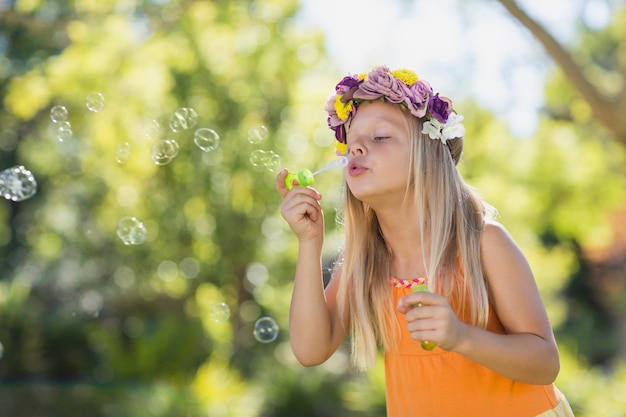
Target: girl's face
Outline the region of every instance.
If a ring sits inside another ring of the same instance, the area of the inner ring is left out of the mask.
[[[380,101],[361,103],[356,114],[347,128],[347,139],[349,164],[345,170],[346,183],[354,196],[375,208],[381,204],[395,204],[404,199],[406,192],[411,148],[407,129],[402,111],[395,105]]]

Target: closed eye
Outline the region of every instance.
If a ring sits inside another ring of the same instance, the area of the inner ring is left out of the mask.
[[[376,136],[375,138],[374,136],[374,141],[382,141],[390,138],[386,136]]]

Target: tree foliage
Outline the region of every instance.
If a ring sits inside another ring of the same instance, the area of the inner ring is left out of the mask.
[[[275,171],[250,163],[253,151],[275,151],[288,169],[314,168],[332,158],[332,135],[325,127],[322,105],[337,74],[324,55],[321,34],[299,30],[293,18],[299,4],[295,0],[215,1],[29,1],[0,7],[0,170],[20,163],[32,171],[38,180],[38,193],[28,201],[0,203],[0,407],[10,415],[59,415],[144,416],[197,415],[224,416],[377,416],[384,413],[384,375],[381,364],[368,375],[350,372],[344,346],[324,366],[305,370],[296,363],[288,344],[287,315],[297,243],[280,217],[274,185]],[[501,219],[527,251],[563,347],[564,369],[559,383],[581,415],[604,415],[605,409],[589,392],[605,392],[609,381],[593,363],[612,368],[615,381],[625,381],[615,324],[623,307],[617,296],[608,309],[603,302],[612,284],[591,285],[582,248],[601,247],[614,239],[615,229],[607,213],[616,212],[626,201],[625,151],[609,126],[599,127],[593,107],[563,71],[546,84],[547,112],[533,140],[516,140],[496,118],[473,103],[460,104],[467,121],[467,149],[460,166],[463,176],[500,210]],[[623,32],[620,14],[605,32],[583,37],[579,53],[606,69],[621,64]],[[328,172],[315,179],[323,195],[328,232],[326,258],[333,262],[339,228],[333,220],[340,196],[339,173]],[[134,215],[147,226],[146,243],[125,246],[116,232],[118,219]],[[254,322],[261,316],[275,317],[281,329],[277,341],[263,345],[253,338]],[[176,140],[180,152],[168,165],[158,166],[150,159],[153,145],[162,139]],[[68,108],[73,137],[60,141],[49,110],[58,104]],[[196,127],[173,132],[168,125],[175,109],[194,108],[198,116]],[[194,144],[195,128],[211,128],[220,134],[219,148],[205,153]],[[85,106],[85,96],[99,91],[106,99],[103,111],[91,112]],[[213,307],[222,301],[230,307],[230,319],[219,322],[211,317]],[[270,135],[258,144],[248,141],[249,130],[265,125]],[[121,150],[130,149],[127,160],[115,161]]]

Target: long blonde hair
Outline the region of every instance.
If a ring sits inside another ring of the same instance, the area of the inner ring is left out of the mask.
[[[431,290],[446,297],[449,301],[454,298],[457,312],[469,311],[469,321],[474,325],[486,327],[489,310],[488,292],[480,261],[480,239],[485,220],[495,215],[495,210],[483,201],[462,178],[456,167],[463,149],[463,138],[451,139],[445,146],[438,140],[432,140],[422,132],[422,121],[413,116],[401,106],[397,105],[403,112],[411,144],[410,168],[406,196],[414,200],[422,244],[424,261]],[[400,330],[393,303],[392,288],[389,281],[391,264],[393,255],[384,238],[375,212],[352,194],[344,181],[345,203],[343,218],[346,239],[343,256],[337,296],[340,316],[347,318],[352,344],[352,362],[358,369],[368,369],[374,364],[379,342],[387,350],[396,349]]]

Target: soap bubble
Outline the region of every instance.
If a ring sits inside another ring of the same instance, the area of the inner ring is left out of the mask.
[[[105,98],[101,93],[97,92],[93,92],[88,94],[86,98],[86,106],[89,111],[95,112],[99,112],[103,110],[105,105]]]
[[[116,162],[120,164],[127,162],[130,156],[131,148],[130,144],[128,142],[124,142],[117,147],[115,155]]]
[[[266,161],[268,160],[268,156],[266,152],[267,151],[261,150],[260,149],[252,152],[250,156],[250,161],[253,166],[257,167],[265,165]]]
[[[251,128],[248,132],[248,141],[252,144],[257,144],[261,142],[266,139],[269,135],[268,129],[265,126],[262,125]]]
[[[218,133],[212,129],[208,128],[200,128],[195,131],[194,136],[194,142],[199,148],[205,152],[209,152],[217,149],[219,145],[220,137]]]
[[[280,166],[281,162],[281,157],[273,151],[267,151],[258,149],[252,152],[250,156],[250,162],[253,166],[258,167],[265,168],[271,172],[275,172],[276,168]]]
[[[66,121],[63,121],[58,123],[56,130],[56,136],[59,142],[64,142],[69,140],[72,139],[73,135],[73,131],[70,122]]]
[[[147,230],[142,222],[135,217],[124,217],[118,221],[117,228],[117,235],[122,240],[125,245],[138,245],[144,243],[147,237]]]
[[[267,153],[266,151],[266,156],[264,166],[266,168],[271,172],[274,172],[281,164],[281,158],[279,155],[272,151],[268,151]]]
[[[2,359],[4,352],[4,347],[2,343],[0,341],[0,359]]]
[[[262,317],[255,322],[254,333],[253,331],[254,336],[259,342],[264,343],[270,343],[274,341],[277,337],[279,332],[279,328],[276,322],[273,318],[269,317]]]
[[[155,139],[159,136],[161,128],[159,122],[156,120],[149,120],[144,123],[143,129],[143,133],[146,138],[150,140]]]
[[[179,147],[178,143],[172,139],[166,140],[161,140],[157,142],[152,146],[151,151],[151,158],[156,165],[165,165],[169,163],[178,155]]]
[[[182,107],[182,108],[177,109],[175,113],[171,116],[170,121],[170,129],[175,132],[177,132],[188,129],[192,128],[196,125],[197,119],[197,114],[195,110],[191,108]]]
[[[32,173],[23,166],[19,165],[4,170],[0,172],[0,194],[6,199],[14,201],[22,201],[31,197],[37,192],[37,183]]]
[[[68,116],[68,112],[66,108],[66,107],[59,105],[52,107],[50,111],[50,117],[52,121],[52,122],[57,123],[63,122],[67,120]]]
[[[210,316],[213,321],[218,322],[223,322],[227,320],[230,316],[230,310],[227,304],[223,302],[219,302],[212,306]]]

